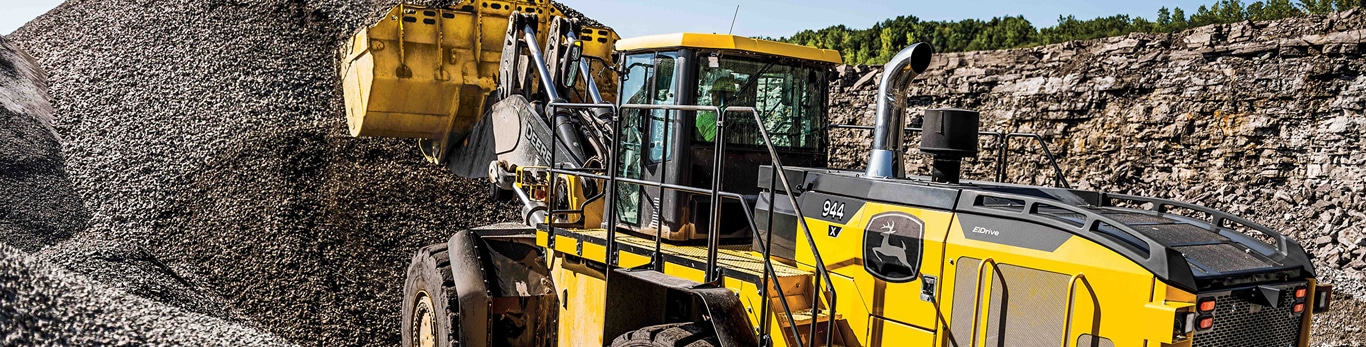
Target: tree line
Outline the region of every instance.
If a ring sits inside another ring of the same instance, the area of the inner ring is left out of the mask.
[[[1366,5],[1366,0],[1273,0],[1256,1],[1246,4],[1239,0],[1218,0],[1214,4],[1200,7],[1191,14],[1180,8],[1160,8],[1153,19],[1119,15],[1083,20],[1071,15],[1059,17],[1057,24],[1051,27],[1037,28],[1022,16],[995,17],[989,20],[970,19],[955,21],[925,21],[909,15],[886,20],[866,29],[855,29],[842,25],[816,30],[805,30],[792,36],[776,39],[779,41],[841,51],[847,64],[883,64],[901,49],[914,42],[928,42],[939,52],[955,52],[1017,48],[1124,35],[1134,32],[1165,33],[1212,24],[1281,19],[1313,14],[1326,14]]]

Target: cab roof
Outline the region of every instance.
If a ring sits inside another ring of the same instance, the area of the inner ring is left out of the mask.
[[[676,33],[623,39],[616,43],[616,50],[621,51],[632,51],[671,48],[690,48],[730,50],[785,57],[836,64],[842,64],[842,59],[840,53],[834,50],[820,49],[811,47],[725,34]]]

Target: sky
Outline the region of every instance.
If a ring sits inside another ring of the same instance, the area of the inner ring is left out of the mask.
[[[987,19],[1007,15],[1022,15],[1037,27],[1053,26],[1060,14],[1071,14],[1083,19],[1120,14],[1153,18],[1160,7],[1180,7],[1191,13],[1201,5],[1212,4],[1215,0],[1118,1],[1114,0],[844,0],[828,1],[806,0],[711,0],[663,1],[560,0],[570,6],[613,27],[623,37],[682,32],[724,33],[729,31],[736,6],[740,6],[734,29],[736,35],[778,37],[789,36],[804,29],[816,29],[842,24],[855,28],[866,28],[885,19],[908,14],[927,20]],[[0,34],[8,34],[37,16],[60,4],[62,0],[0,0]],[[832,9],[831,4],[840,6]]]

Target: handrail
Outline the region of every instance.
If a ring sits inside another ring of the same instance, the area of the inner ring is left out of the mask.
[[[820,298],[820,281],[823,276],[829,293],[829,320],[833,324],[837,306],[837,294],[833,285],[833,281],[830,276],[804,216],[800,208],[793,208],[796,217],[807,240],[809,248],[812,253],[818,276],[813,280],[817,281],[813,286],[813,301],[818,303]],[[793,195],[793,190],[780,159],[772,144],[771,137],[760,116],[757,112],[751,112],[757,124],[761,124],[758,128],[764,140],[765,146],[771,157],[774,171],[776,171],[791,205],[795,207],[800,206]],[[810,338],[814,344],[816,329],[816,320],[819,313],[819,306],[813,306]],[[826,330],[826,345],[829,346],[833,341],[835,328],[828,326]],[[723,138],[717,142],[725,142]]]
[[[522,31],[527,49],[533,60],[550,100],[551,111],[556,107],[612,109],[613,138],[608,171],[608,200],[614,200],[619,172],[617,155],[620,151],[621,123],[620,109],[635,109],[689,111],[713,111],[719,116],[715,119],[719,140],[715,142],[715,163],[720,163],[719,157],[724,151],[726,141],[724,121],[725,115],[731,112],[747,112],[753,114],[773,163],[779,174],[790,202],[796,207],[796,202],[791,192],[790,186],[770,137],[758,112],[753,107],[716,107],[706,106],[625,104],[617,106],[603,103],[596,97],[593,104],[571,104],[559,96],[544,57],[537,44],[535,30],[531,25],[524,25]],[[721,179],[723,175],[723,165],[714,165],[712,190],[708,193],[712,196],[712,237],[708,238],[708,250],[706,280],[711,282],[719,279],[718,261],[721,202]],[[829,290],[830,318],[835,316],[836,293],[813,237],[800,211],[798,216],[817,265],[816,283],[824,276]],[[617,219],[615,201],[611,201],[613,206],[606,211],[609,222],[606,251],[609,265],[616,265],[618,256],[615,241]],[[558,131],[551,129],[549,166],[551,175],[556,175],[556,151],[560,145],[557,137]],[[751,230],[757,235],[758,231],[746,202],[737,195],[745,209],[744,214],[751,225]],[[557,177],[548,177],[547,200],[553,202]],[[776,279],[776,273],[772,269],[770,253],[765,245],[765,267]],[[818,307],[813,307],[811,332],[810,337],[814,340],[816,329],[815,319],[819,311]],[[794,321],[784,295],[780,297],[790,322]],[[833,339],[833,329],[827,329],[827,347]],[[662,235],[656,234],[656,254],[658,254]],[[813,287],[815,299],[819,300],[820,293],[818,284]],[[794,330],[799,346],[803,346],[793,324]],[[554,213],[548,213],[549,218],[554,219]],[[781,295],[781,285],[775,286]]]
[[[687,186],[661,183],[643,180],[618,177],[619,182],[656,187],[663,189],[675,190],[699,194],[710,194],[709,190]],[[589,173],[572,170],[550,169],[551,174],[563,174],[596,179],[606,179],[610,176]],[[789,322],[796,321],[792,313],[781,286],[774,286]],[[727,192],[716,192],[720,196],[737,201],[745,211],[750,211],[750,206],[743,196],[735,193]],[[759,234],[757,225],[751,214],[745,213],[746,220],[755,236],[765,240],[771,240],[771,236],[765,239]],[[771,258],[764,258],[765,274],[777,278],[776,270],[772,266]],[[761,252],[770,253],[770,247],[765,243],[761,243],[762,247]],[[615,239],[608,242],[615,245]],[[794,335],[798,334],[792,325]],[[769,283],[764,283],[765,288]],[[760,289],[765,292],[768,289]]]
[[[725,107],[686,105],[664,105],[622,104],[619,109],[641,109],[691,111],[714,111],[718,116],[716,120],[719,140],[714,142],[717,148],[715,155],[719,156],[724,149],[724,116],[732,112],[750,113],[758,124],[763,124],[762,118],[753,107]],[[820,280],[824,279],[828,290],[830,318],[835,316],[837,295],[831,278],[808,226],[801,211],[797,209],[796,216],[807,239],[809,248],[812,252],[817,269],[816,283],[813,287],[813,296],[818,302],[820,297]],[[790,203],[794,206],[798,205],[792,193],[791,186],[766,127],[758,127],[773,165],[778,174]],[[719,237],[711,237],[708,241],[708,276],[715,276],[714,271],[716,253],[719,247]],[[713,231],[719,228],[720,201],[714,194],[713,199]],[[810,335],[814,342],[816,327],[814,320],[819,312],[819,307],[813,307],[813,322]],[[720,178],[719,174],[713,178],[713,192],[720,190]],[[833,341],[833,329],[827,329],[827,346]],[[746,216],[751,212],[745,211]],[[723,165],[715,165],[719,168]]]
[[[979,324],[982,319],[983,308],[981,304],[984,288],[989,289],[989,287],[984,287],[981,282],[983,277],[983,272],[989,262],[992,265],[993,273],[1000,268],[993,258],[989,257],[984,259],[979,263],[976,280],[976,298],[974,304],[974,310],[972,332],[970,347],[977,347],[979,339]],[[985,318],[989,320],[990,309],[989,304],[985,311],[989,317]],[[987,301],[990,301],[990,290],[987,291]]]
[[[713,195],[713,219],[719,220],[720,198],[731,198],[739,202],[742,206],[746,220],[755,236],[764,239],[759,233],[750,208],[742,195],[719,191],[719,175],[710,191],[691,187],[619,177],[615,155],[620,151],[620,109],[640,109],[690,111],[712,111],[722,115],[728,112],[750,112],[758,119],[758,113],[751,107],[720,108],[703,106],[626,104],[618,106],[607,104],[578,104],[563,102],[550,102],[548,106],[555,107],[578,108],[608,108],[613,110],[613,119],[614,125],[612,150],[608,175],[604,176],[581,172],[558,169],[552,166],[549,171],[552,175],[567,174],[585,177],[610,180],[609,188],[610,196],[615,196],[615,186],[619,182],[704,194]],[[710,237],[708,248],[708,279],[720,272],[716,270],[718,259],[719,237]],[[776,281],[777,275],[771,261],[769,245],[765,242],[760,242],[764,256],[765,279],[761,293],[767,292],[769,284],[769,275]],[[616,243],[615,238],[616,224],[615,207],[609,209],[610,226],[608,230],[607,250],[610,257],[615,258]],[[781,285],[773,285],[788,322],[795,322],[795,317]],[[765,141],[775,164],[779,163],[766,130],[761,127]],[[795,324],[788,324],[797,340],[798,347],[805,347],[801,340]],[[835,294],[831,285],[831,317],[834,315]],[[552,130],[552,162],[554,148],[559,145]],[[718,131],[723,131],[723,116],[717,119]],[[660,235],[656,235],[656,256],[660,254],[659,243]],[[719,229],[719,221],[713,223],[713,232]],[[724,138],[715,145],[723,148]],[[819,251],[813,248],[813,252],[819,260]],[[767,324],[761,323],[763,331],[767,331]],[[767,295],[762,295],[766,298],[763,306],[767,306]],[[821,263],[819,267],[823,272],[824,267]],[[829,273],[822,273],[828,279]],[[816,312],[812,311],[814,321]],[[787,185],[785,176],[782,181]],[[827,346],[831,339],[827,337]],[[827,331],[828,336],[834,331]],[[811,237],[808,229],[806,235]],[[814,322],[813,331],[810,336],[814,336]],[[715,152],[720,155],[721,149]],[[788,192],[789,199],[793,199]]]
[[[1007,133],[988,131],[979,131],[978,135],[987,135],[993,137],[1001,144],[995,169],[997,182],[1005,182],[1006,168],[1010,146],[1008,140],[1012,138],[1027,138],[1035,140],[1039,145],[1054,170],[1054,184],[1062,188],[1070,189],[1070,185],[1045,140],[1039,134],[1031,133]],[[873,130],[873,126],[838,124],[829,124],[829,128],[859,130]],[[910,132],[923,132],[922,128],[907,127],[903,130]]]
[[[1061,169],[1051,151],[1041,135],[1033,133],[1010,133],[1005,136],[1000,154],[1000,162],[1004,163],[1008,157],[1009,147],[1009,139],[1018,137],[1034,139],[1040,146],[1055,172],[1054,181],[1055,185],[1065,189],[1070,189],[1070,185],[1067,181]],[[1005,166],[998,166],[998,175],[1004,182],[1005,170]]]
[[[719,140],[714,142],[714,163],[720,163],[719,157],[724,153],[725,143],[725,136],[724,115],[733,112],[747,112],[755,114],[758,120],[757,111],[751,107],[727,107],[686,105],[624,104],[619,106],[620,109],[660,110],[671,111],[708,111],[717,113],[716,121],[717,135]],[[715,260],[718,256],[720,241],[719,237],[721,204],[718,196],[711,194],[711,230],[713,234],[707,241],[708,262],[705,277],[708,283],[719,279]],[[720,191],[722,181],[724,165],[713,165],[712,181],[712,192]]]
[[[1079,273],[1072,276],[1069,282],[1067,301],[1065,312],[1064,331],[1062,339],[1061,347],[1068,347],[1071,339],[1072,323],[1075,303],[1074,305],[1076,291],[1075,290],[1077,282],[1089,283],[1084,273]]]

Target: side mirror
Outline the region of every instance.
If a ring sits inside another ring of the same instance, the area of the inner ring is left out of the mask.
[[[573,88],[576,84],[579,77],[580,69],[580,63],[582,59],[582,44],[576,41],[568,50],[565,61],[565,74],[564,85]]]

